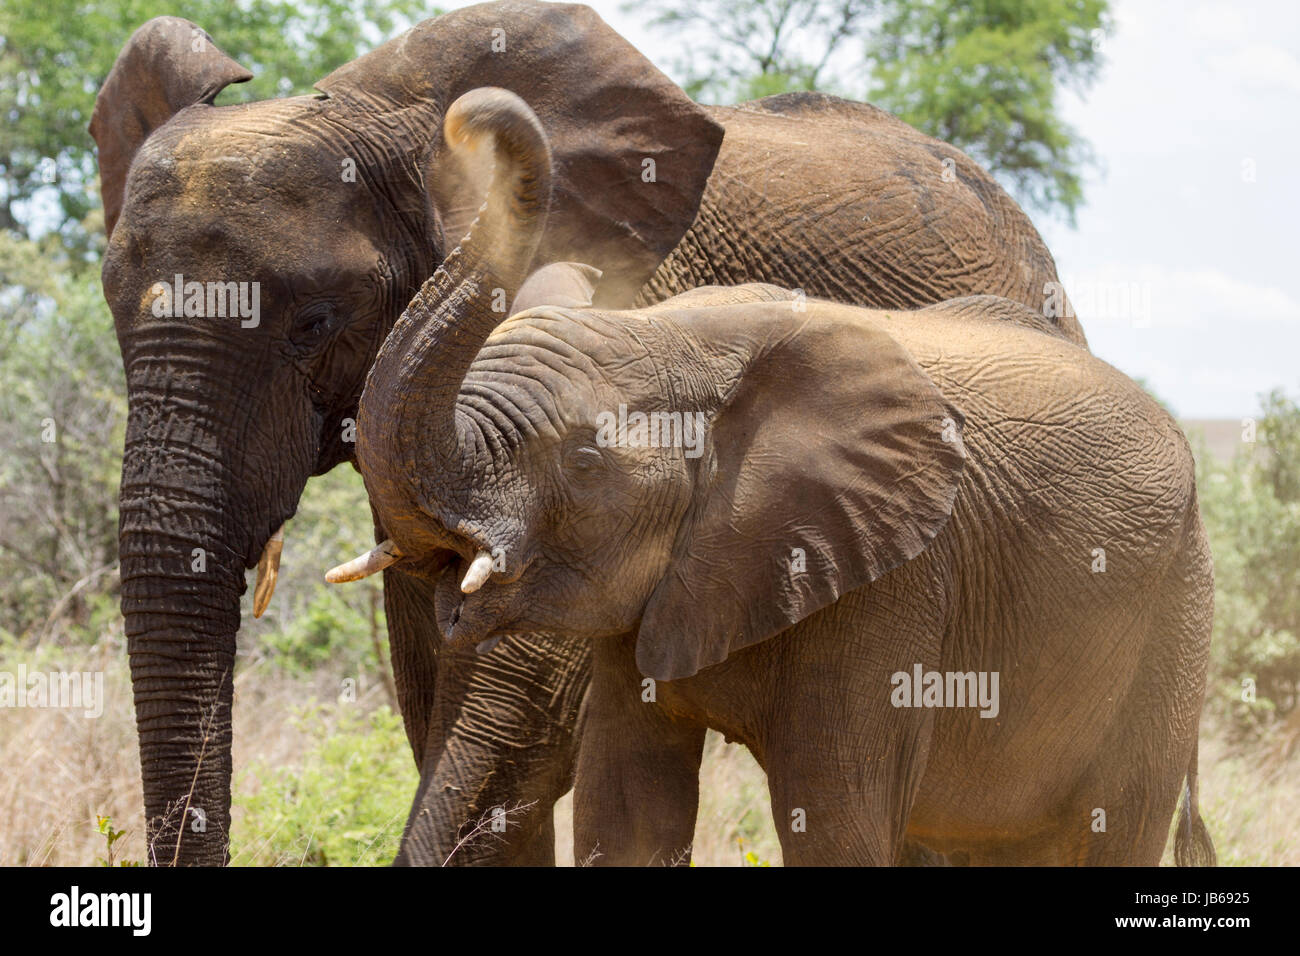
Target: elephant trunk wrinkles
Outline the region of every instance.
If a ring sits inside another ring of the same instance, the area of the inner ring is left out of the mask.
[[[484,341],[505,315],[493,303],[512,300],[531,265],[546,222],[551,186],[551,153],[539,120],[521,99],[501,89],[477,89],[460,97],[449,109],[443,126],[450,147],[465,150],[486,139],[494,146],[495,166],[486,204],[461,243],[417,293],[383,345],[370,372],[359,408],[357,455],[363,469],[375,475],[388,471],[377,464],[433,454],[436,464],[460,471],[461,451],[455,412],[461,384]],[[371,494],[391,501],[396,489],[374,487]]]
[[[478,656],[470,648],[446,649],[448,668],[440,670],[434,730],[421,763],[421,779],[396,864],[419,866],[514,865],[554,865],[554,804],[571,786],[579,714],[590,677],[590,653],[584,642],[541,635],[506,637],[490,655]]]
[[[268,493],[251,493],[243,472],[270,458],[261,442],[238,441],[256,407],[248,406],[241,415],[176,405],[172,392],[205,394],[223,383],[188,371],[204,359],[195,354],[172,353],[164,360],[149,357],[138,340],[125,343],[130,403],[120,496],[119,551],[122,577],[121,594],[139,738],[149,862],[156,864],[219,865],[227,863],[231,798],[232,696],[237,633],[246,570],[272,532],[288,517],[308,474],[312,449],[296,451],[270,434],[263,440],[279,447],[280,478]]]
[[[195,496],[188,499],[164,478],[142,484],[124,476],[121,497],[121,537],[122,597],[140,749],[149,862],[159,865],[222,865],[227,862],[231,795],[231,711],[236,634],[240,618],[239,601],[244,585],[242,560],[216,543],[226,537],[219,528],[221,505]]]

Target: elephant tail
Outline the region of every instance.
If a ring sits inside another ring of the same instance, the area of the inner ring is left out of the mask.
[[[1191,758],[1185,781],[1182,808],[1175,837],[1174,855],[1176,866],[1217,866],[1217,856],[1211,837],[1199,812],[1198,801],[1198,767],[1199,735],[1192,749]]]

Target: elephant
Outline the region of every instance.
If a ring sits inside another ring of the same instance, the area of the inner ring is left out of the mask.
[[[909,844],[975,865],[1157,865],[1181,792],[1188,790],[1175,848],[1180,862],[1213,860],[1213,847],[1196,805],[1198,720],[1205,689],[1213,603],[1213,567],[1197,504],[1193,455],[1173,418],[1135,383],[1079,346],[1034,310],[999,296],[967,296],[905,313],[810,299],[769,284],[701,287],[649,306],[619,311],[581,304],[590,268],[552,263],[528,281],[529,307],[506,319],[491,308],[491,288],[520,280],[545,229],[552,159],[541,123],[513,93],[483,88],[460,97],[446,113],[446,141],[467,150],[491,143],[496,158],[490,196],[469,234],[414,298],[380,350],[359,402],[357,461],[387,542],[331,575],[345,581],[386,566],[429,581],[442,639],[490,658],[502,635],[535,631],[593,647],[574,794],[574,857],[617,866],[689,862],[706,728],[747,745],[766,772],[786,863],[890,866]],[[546,303],[550,288],[575,305]]]
[[[735,107],[698,106],[586,6],[506,0],[461,9],[430,20],[322,78],[315,94],[224,106],[213,104],[220,91],[251,76],[195,24],[173,16],[150,20],[130,37],[98,94],[89,128],[98,146],[107,242],[101,278],[124,361],[129,407],[120,492],[121,595],[138,730],[150,862],[220,865],[227,861],[230,808],[232,678],[247,569],[259,569],[252,612],[262,614],[273,594],[283,531],[310,477],[355,460],[353,425],[366,373],[404,307],[466,229],[487,188],[482,158],[449,149],[441,130],[447,105],[469,89],[493,85],[523,94],[546,128],[554,161],[549,217],[532,264],[579,261],[601,270],[593,301],[605,308],[652,303],[698,285],[764,280],[799,288],[805,295],[898,309],[968,294],[1001,294],[1038,308],[1058,278],[1049,252],[1023,212],[973,160],[877,109],[817,94],[785,95]],[[445,861],[461,823],[510,800],[541,807],[500,842],[464,847],[453,862],[554,860],[548,809],[571,785],[574,737],[591,660],[586,646],[521,634],[482,659],[438,646],[433,593],[420,577],[396,570],[384,574],[384,600],[399,707],[422,781],[402,859]],[[1063,308],[1051,323],[1082,345],[1080,324]],[[202,812],[206,827],[184,825]]]

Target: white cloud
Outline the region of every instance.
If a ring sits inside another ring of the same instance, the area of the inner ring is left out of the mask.
[[[1300,60],[1287,51],[1275,45],[1266,43],[1255,43],[1240,47],[1227,54],[1212,55],[1208,62],[1221,79],[1232,85],[1258,91],[1278,90],[1288,93],[1300,93]]]
[[[1234,6],[1223,2],[1199,4],[1195,9],[1190,19],[1191,32],[1198,38],[1211,41],[1216,44],[1222,44],[1227,41],[1239,39],[1248,33],[1248,22],[1241,10]]]
[[[1226,323],[1283,325],[1285,333],[1300,336],[1300,300],[1278,286],[1253,284],[1215,269],[1180,269],[1151,263],[1129,264],[1108,262],[1092,269],[1062,275],[1062,281],[1085,331],[1098,323],[1189,329],[1221,328]]]

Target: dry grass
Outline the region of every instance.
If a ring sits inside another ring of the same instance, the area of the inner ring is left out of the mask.
[[[0,710],[0,865],[89,865],[106,858],[105,839],[96,829],[96,815],[106,815],[128,833],[112,848],[115,859],[144,859],[138,759],[125,655],[118,636],[102,642],[81,661],[42,661],[42,667],[74,666],[104,671],[106,703],[102,717],[92,720],[67,711],[27,708]],[[1201,743],[1201,806],[1223,865],[1300,865],[1300,747],[1278,737],[1247,747],[1231,748],[1220,735],[1207,732]],[[770,813],[765,778],[747,751],[710,732],[701,773],[701,802],[693,858],[698,866],[780,865],[781,855]],[[255,663],[242,668],[236,681],[235,752],[237,776],[245,794],[258,784],[239,775],[254,759],[290,774],[308,750],[330,731],[331,705],[324,707],[325,722],[305,726],[289,718],[309,700],[333,701],[339,687],[330,675],[311,681],[286,679]],[[557,859],[572,866],[570,797],[556,807]],[[378,687],[368,690],[353,707],[371,707],[383,701]],[[243,809],[236,805],[236,828]]]
[[[27,865],[68,866],[94,865],[107,858],[106,841],[95,825],[99,815],[110,817],[114,828],[127,831],[113,846],[112,859],[136,861],[145,859],[140,771],[128,668],[120,637],[103,641],[89,660],[69,661],[67,667],[103,670],[105,703],[101,717],[86,720],[79,712],[53,709],[0,709],[0,866]],[[291,716],[311,700],[332,701],[337,694],[337,681],[329,675],[312,681],[286,679],[253,662],[240,670],[235,683],[234,763],[245,792],[255,792],[257,782],[239,776],[254,758],[289,771],[314,740]],[[382,690],[376,686],[361,694],[355,706],[371,708],[382,701]],[[237,827],[241,807],[232,808]],[[326,727],[331,712],[325,708]]]
[[[127,835],[115,845],[115,853],[143,858],[143,838],[137,830],[143,815],[133,710],[120,702],[130,700],[130,685],[124,655],[117,641],[104,641],[92,659],[66,662],[77,669],[101,669],[104,674],[104,707],[102,716],[88,720],[79,712],[51,709],[0,709],[0,842],[0,865],[89,865],[105,854],[105,839],[96,830],[96,814],[111,815],[118,829],[128,820]],[[28,661],[29,671],[38,666]]]
[[[1202,736],[1200,755],[1200,808],[1215,844],[1220,866],[1300,866],[1300,756],[1296,741],[1279,733],[1261,743],[1233,748],[1219,736]],[[1167,861],[1171,861],[1171,850],[1167,850]]]
[[[691,860],[695,866],[730,866],[781,865],[781,849],[772,821],[766,776],[747,749],[742,746],[726,744],[721,734],[710,731],[707,736],[700,776],[700,801]],[[559,800],[555,808],[556,852],[557,865],[568,866],[574,865],[572,839],[572,793]]]

